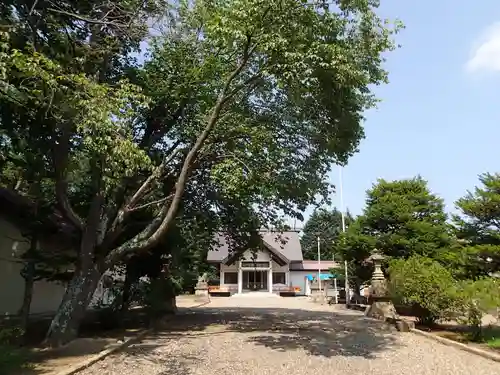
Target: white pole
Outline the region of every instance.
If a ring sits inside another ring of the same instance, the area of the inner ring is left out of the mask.
[[[337,279],[337,275],[335,275],[334,280],[334,286],[335,300],[335,304],[338,304],[338,296]],[[332,259],[335,266],[335,257],[333,253]]]
[[[342,231],[345,232],[345,217],[344,213],[343,196],[342,176],[342,168],[340,165],[339,170],[339,189],[340,201],[341,219],[342,227]]]
[[[344,206],[343,203],[343,194],[342,173],[342,166],[339,166],[339,182],[340,204],[341,217],[342,227],[342,232],[344,233],[346,229],[345,226]],[[346,306],[349,305],[349,295],[348,270],[348,266],[346,258],[344,261],[345,275],[345,288],[346,302]]]
[[[320,295],[321,293],[321,283],[320,274],[321,270],[320,257],[320,238],[318,235],[317,239],[317,243],[318,259],[318,284]]]

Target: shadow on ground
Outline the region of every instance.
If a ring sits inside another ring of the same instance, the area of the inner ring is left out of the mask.
[[[206,368],[207,360],[222,360],[217,355],[212,359],[211,355],[218,350],[223,350],[229,346],[245,351],[247,359],[256,346],[260,346],[268,350],[270,356],[288,351],[293,356],[312,356],[318,358],[347,357],[355,357],[371,359],[377,358],[379,353],[393,350],[401,345],[398,341],[398,334],[380,322],[364,319],[361,314],[354,314],[350,311],[342,312],[316,311],[288,308],[212,307],[206,306],[198,309],[181,309],[178,315],[169,321],[155,333],[126,349],[121,353],[107,359],[103,368],[112,369],[118,373],[124,369],[135,368],[146,374],[169,375],[186,374],[191,372],[193,368]],[[84,370],[80,375],[93,375],[101,370],[97,367],[93,369]],[[241,347],[242,342],[249,345]]]
[[[389,350],[397,344],[397,337],[392,328],[385,326],[380,322],[365,319],[359,315],[353,315],[349,312],[341,313],[279,308],[205,308],[182,313],[169,323],[167,328],[155,336],[160,342],[164,339],[177,339],[189,337],[194,340],[198,337],[209,335],[222,335],[228,332],[235,332],[244,334],[248,342],[278,351],[303,350],[310,355],[327,357],[340,356],[357,356],[367,358],[375,358],[378,352]]]
[[[25,367],[7,374],[22,375],[49,374],[53,371],[74,365],[87,359],[105,349],[137,335],[138,331],[148,326],[148,318],[144,309],[133,309],[116,322],[104,321],[98,311],[90,312],[81,326],[80,337],[59,348],[46,348],[41,344],[50,323],[50,317],[42,319],[33,319],[28,326],[27,347],[21,348],[27,363]]]

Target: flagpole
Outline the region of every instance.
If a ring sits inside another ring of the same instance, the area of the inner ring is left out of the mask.
[[[317,239],[317,246],[318,264],[318,285],[320,294],[321,296],[321,277],[320,279],[321,271],[321,264],[320,245],[320,236],[318,236]]]
[[[344,234],[346,230],[345,221],[344,209],[343,198],[343,194],[342,171],[342,167],[343,166],[339,165],[339,187],[340,203],[341,219],[342,227],[342,231]],[[348,266],[347,261],[348,260],[344,259],[345,277],[345,284],[346,306],[350,305],[349,304],[349,295],[348,270]]]

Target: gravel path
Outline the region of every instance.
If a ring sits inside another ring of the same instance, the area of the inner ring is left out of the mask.
[[[500,364],[438,343],[413,334],[402,334],[381,327],[380,323],[366,320],[356,312],[313,304],[301,298],[217,298],[209,305],[193,311],[186,311],[175,319],[170,330],[155,335],[123,352],[108,358],[79,373],[78,375],[177,375],[203,374],[208,375],[302,375],[307,374],[380,375],[500,375]]]

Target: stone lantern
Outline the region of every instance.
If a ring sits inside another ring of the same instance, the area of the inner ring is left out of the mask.
[[[379,253],[377,249],[373,249],[371,256],[364,261],[369,264],[373,264],[374,268],[371,280],[371,291],[369,299],[369,305],[364,313],[367,316],[385,320],[390,319],[397,320],[398,316],[388,292],[387,282],[382,270],[382,263],[385,258],[385,256]]]
[[[374,249],[370,257],[366,259],[365,263],[369,263],[373,264],[374,268],[372,275],[372,284],[373,286],[373,281],[378,281],[377,285],[378,284],[385,284],[385,277],[382,270],[382,264],[383,260],[387,257],[379,253],[377,249]]]

